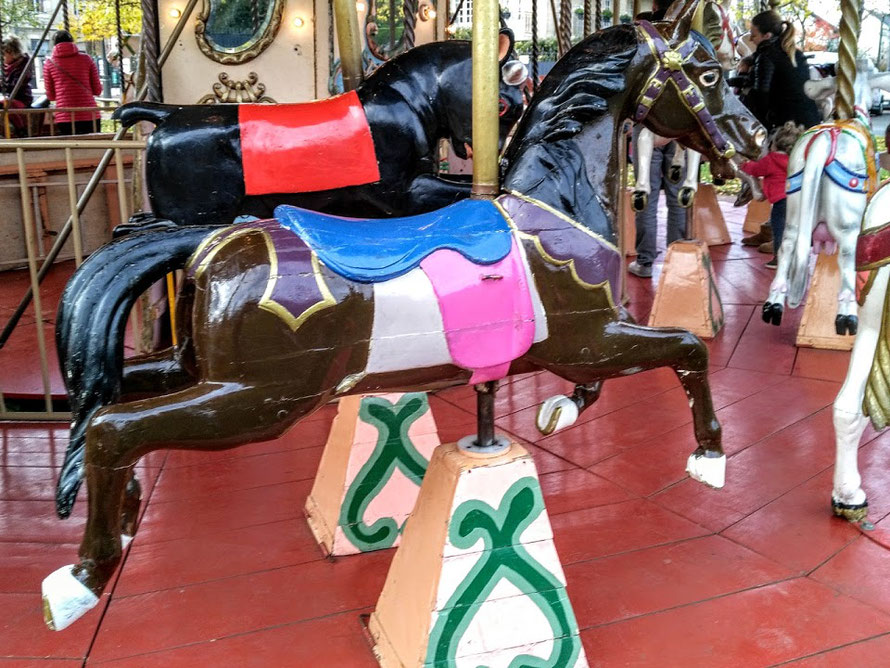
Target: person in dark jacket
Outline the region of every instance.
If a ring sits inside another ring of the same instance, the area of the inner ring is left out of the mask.
[[[752,40],[757,46],[753,66],[750,73],[750,91],[744,102],[768,131],[772,131],[790,121],[808,128],[820,123],[821,119],[817,105],[804,92],[804,84],[809,78],[809,68],[803,53],[795,47],[795,28],[775,11],[764,11],[752,18],[750,34]]]
[[[13,92],[19,79],[24,79],[16,94],[15,98],[8,100],[7,109],[17,109],[30,107],[33,100],[33,96],[30,83],[33,74],[30,59],[24,52],[19,37],[9,36],[2,40],[3,68],[4,75],[2,91],[4,98],[8,98]],[[9,114],[10,128],[16,135],[24,135],[27,124],[27,118],[22,114]]]
[[[47,97],[60,108],[83,107],[98,107],[94,97],[102,93],[102,87],[96,64],[88,54],[79,51],[70,33],[64,30],[58,30],[53,39],[54,46],[51,57],[46,59],[44,66],[44,80]],[[64,132],[73,126],[73,134],[85,134],[98,131],[99,109],[94,111],[60,112],[55,115],[55,121]]]

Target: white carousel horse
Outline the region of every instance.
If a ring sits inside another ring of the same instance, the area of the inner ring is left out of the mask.
[[[739,63],[740,58],[737,49],[739,30],[732,18],[733,13],[731,7],[733,0],[709,1],[703,11],[709,13],[704,19],[709,22],[704,26],[704,33],[715,50],[717,59],[725,73],[733,71]],[[633,211],[642,211],[646,208],[651,191],[650,178],[651,159],[654,149],[665,146],[670,140],[658,136],[644,128],[639,133],[634,151],[634,166],[635,184],[631,199]],[[695,152],[678,146],[673,158],[668,178],[673,182],[679,182],[685,166],[685,176],[676,197],[680,206],[687,208],[693,204],[698,187],[701,155]],[[705,72],[702,77],[709,76]]]
[[[776,273],[763,308],[763,321],[780,325],[786,299],[790,308],[796,308],[802,301],[808,281],[811,243],[816,251],[839,252],[838,262],[841,274],[841,286],[838,298],[839,303],[835,325],[838,334],[856,334],[858,321],[856,313],[854,250],[868,196],[877,186],[876,162],[868,108],[873,86],[890,90],[890,73],[874,74],[866,61],[859,61],[854,87],[856,119],[822,124],[808,130],[799,140],[789,157],[787,190],[787,218]],[[815,100],[835,93],[836,85],[834,76],[806,83],[805,90]]]
[[[832,505],[835,514],[854,521],[864,520],[867,514],[867,496],[861,485],[861,478],[858,468],[858,446],[869,416],[877,430],[886,427],[890,410],[888,405],[887,380],[884,370],[890,356],[890,323],[883,323],[890,272],[886,255],[881,249],[880,229],[890,224],[890,181],[872,197],[862,220],[862,232],[857,247],[857,269],[869,267],[868,279],[860,297],[859,315],[861,326],[855,340],[846,378],[833,406],[833,416],[836,444],[836,461],[833,480]],[[882,165],[890,170],[890,155],[882,154]]]

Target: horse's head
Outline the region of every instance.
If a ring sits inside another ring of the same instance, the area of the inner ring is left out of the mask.
[[[858,119],[866,125],[871,125],[869,111],[872,103],[873,89],[880,89],[890,92],[890,73],[885,72],[881,73],[876,72],[870,61],[865,58],[859,58],[857,62],[856,76],[854,82],[855,114]],[[804,86],[805,93],[819,105],[833,108],[833,104],[838,88],[837,77],[829,76],[821,79],[808,81]]]
[[[635,93],[630,99],[629,115],[661,136],[676,139],[684,145],[709,157],[715,176],[731,177],[735,172],[729,161],[737,155],[752,159],[760,158],[766,147],[766,131],[729,88],[712,46],[703,36],[691,30],[693,15],[700,0],[685,0],[673,3],[665,21],[654,25],[641,20],[637,25],[640,47],[628,82]]]
[[[458,157],[465,159],[472,153],[467,150],[472,147],[472,80],[471,59],[443,73],[442,86],[447,97],[444,101],[443,108],[454,151]],[[503,145],[510,131],[522,115],[524,104],[522,88],[528,78],[527,69],[516,57],[513,50],[514,42],[513,33],[508,29],[501,29],[499,36],[499,65],[500,69],[499,84],[499,147]]]

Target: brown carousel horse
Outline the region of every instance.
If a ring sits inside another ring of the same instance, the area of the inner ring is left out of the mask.
[[[332,217],[290,207],[276,208],[276,218],[219,229],[184,228],[136,233],[107,245],[82,265],[65,290],[56,333],[75,419],[57,498],[59,513],[69,514],[82,476],[88,481],[89,513],[78,565],[62,567],[43,581],[44,609],[51,628],[62,629],[94,605],[122,558],[122,535],[132,535],[140,502],[131,469],[140,456],[161,448],[221,450],[276,437],[330,400],[347,394],[413,389],[426,390],[491,380],[542,368],[581,385],[662,366],[673,367],[689,397],[700,461],[725,462],[709,389],[707,347],[688,331],[637,326],[616,303],[622,259],[615,242],[619,127],[643,105],[644,123],[660,135],[674,137],[728,170],[727,159],[736,151],[754,159],[761,153],[765,133],[724,84],[719,63],[689,29],[697,0],[685,0],[665,23],[618,26],[592,35],[573,48],[543,81],[505,156],[504,194],[494,200],[468,200],[429,214],[381,223]],[[129,306],[161,264],[180,261],[190,256],[178,302],[179,346],[123,363],[123,333]]]

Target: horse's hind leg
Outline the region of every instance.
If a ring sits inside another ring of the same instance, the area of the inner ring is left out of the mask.
[[[881,268],[865,302],[859,311],[862,326],[856,337],[845,381],[833,405],[833,420],[835,432],[836,454],[832,495],[832,506],[835,514],[851,520],[863,520],[867,513],[867,496],[861,485],[861,478],[858,467],[858,453],[859,443],[868,421],[862,410],[865,388],[874,358],[881,331],[881,323],[888,281],[888,269]]]
[[[51,628],[62,629],[93,607],[121,559],[121,525],[126,487],[132,465],[140,456],[157,449],[169,447],[202,450],[222,450],[279,436],[293,423],[319,405],[325,397],[292,383],[256,386],[243,383],[215,383],[205,382],[169,395],[101,408],[87,427],[85,469],[88,491],[88,517],[78,565],[64,567],[45,578],[43,588],[45,618]]]
[[[665,366],[674,369],[689,399],[693,415],[694,430],[698,447],[689,458],[687,469],[692,477],[713,487],[721,487],[724,481],[725,459],[721,443],[721,430],[714,411],[708,379],[708,349],[698,337],[685,330],[673,328],[651,328],[625,322],[614,321],[608,323],[597,347],[609,351],[598,359],[592,359],[588,347],[579,346],[579,350],[588,351],[581,359],[568,359],[563,352],[552,356],[547,355],[544,346],[538,352],[533,346],[531,359],[534,363],[572,382],[585,384]]]

